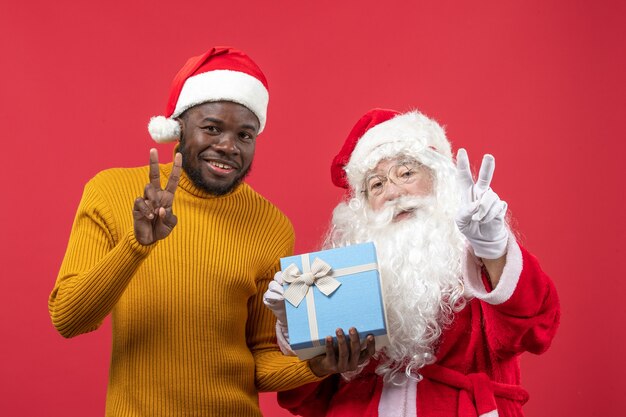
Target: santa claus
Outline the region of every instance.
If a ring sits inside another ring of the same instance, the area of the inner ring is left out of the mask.
[[[357,347],[358,335],[352,328],[347,345],[342,330],[337,333],[338,341],[344,344],[311,362],[313,371],[321,375],[337,372],[323,380],[278,394],[279,403],[293,413],[305,416],[522,416],[522,407],[529,395],[520,385],[519,355],[526,351],[540,354],[548,348],[558,326],[559,304],[555,288],[534,257],[519,245],[505,221],[507,206],[490,187],[496,160],[485,154],[476,182],[471,173],[467,154],[463,148],[458,151],[455,165],[445,132],[437,122],[416,111],[402,114],[392,110],[374,109],[363,116],[356,124],[333,162],[331,171],[334,184],[348,190],[348,198],[335,208],[325,246],[334,247],[370,241],[376,246],[387,311],[390,344],[375,354],[370,336],[363,350]],[[282,350],[290,355],[280,279],[278,274],[265,296],[266,303],[277,315],[277,336]],[[336,366],[319,368],[322,360]]]

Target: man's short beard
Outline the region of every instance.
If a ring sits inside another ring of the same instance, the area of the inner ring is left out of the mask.
[[[376,371],[388,381],[393,381],[398,372],[405,372],[410,376],[419,378],[419,369],[435,360],[435,351],[443,329],[451,322],[454,312],[460,310],[464,304],[461,276],[461,257],[464,250],[464,240],[457,228],[450,210],[442,210],[435,197],[403,197],[392,202],[375,212],[370,209],[364,199],[339,204],[333,214],[334,229],[327,239],[326,246],[341,246],[373,240],[376,245],[386,307],[390,345],[378,353],[379,365]],[[398,222],[393,222],[394,215],[403,211],[412,211],[414,216]]]
[[[178,146],[178,150],[182,155],[182,167],[185,172],[193,184],[198,188],[206,192],[216,196],[220,196],[228,194],[242,182],[251,171],[251,165],[237,176],[232,183],[221,185],[211,185],[205,181],[200,170],[193,167],[190,163],[193,156],[187,153],[184,137],[181,138]]]

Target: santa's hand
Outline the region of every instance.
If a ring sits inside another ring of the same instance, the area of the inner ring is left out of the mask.
[[[457,154],[457,177],[461,188],[462,200],[460,208],[456,218],[457,225],[473,247],[475,254],[479,257],[487,259],[498,259],[506,253],[508,233],[505,223],[505,217],[507,206],[490,187],[491,182],[495,168],[495,160],[493,156],[488,154],[484,155],[477,182],[475,184],[470,169],[466,149],[460,148]]]
[[[280,271],[274,275],[274,280],[269,283],[268,290],[264,293],[263,300],[264,304],[272,311],[281,325],[285,326],[287,322],[286,317],[286,313],[284,297],[284,292],[282,284],[282,272]]]
[[[284,291],[282,285],[282,272],[280,271],[275,274],[274,279],[268,286],[268,290],[264,293],[263,300],[264,304],[272,311],[277,319],[276,324],[276,332],[278,345],[283,354],[296,356],[289,344],[289,340],[284,297]]]

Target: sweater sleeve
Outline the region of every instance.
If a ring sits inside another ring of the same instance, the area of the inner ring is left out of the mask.
[[[55,327],[61,335],[68,338],[97,329],[118,301],[137,268],[149,253],[154,245],[147,247],[136,241],[132,229],[116,239],[117,233],[113,225],[112,214],[102,196],[98,193],[96,176],[86,186],[74,222],[63,262],[48,303],[50,316]]]
[[[476,260],[467,262],[465,274],[469,292],[481,301],[484,324],[489,345],[499,357],[508,357],[527,351],[538,354],[542,353],[549,348],[558,327],[560,318],[560,305],[556,289],[551,279],[541,268],[537,259],[512,238],[509,243],[505,268],[498,286],[492,290],[489,286],[489,281],[484,270],[480,268],[480,262]]]
[[[248,317],[246,328],[248,346],[254,357],[255,363],[255,380],[258,391],[279,391],[291,389],[305,384],[323,379],[318,377],[311,371],[308,361],[302,361],[296,357],[283,355],[277,344],[275,329],[276,320],[272,312],[263,304],[263,296],[275,274],[280,269],[279,258],[288,256],[293,253],[294,240],[293,229],[290,222],[281,216],[282,220],[277,222],[278,226],[270,234],[278,241],[272,242],[275,246],[272,266],[256,280],[256,293],[248,302]]]
[[[311,382],[323,379],[316,376],[311,370],[307,361],[302,361],[296,357],[283,355],[277,345],[275,331],[275,319],[272,312],[262,303],[262,295],[267,288],[278,267],[269,273],[267,279],[258,280],[257,296],[251,302],[249,324],[255,324],[255,329],[248,329],[250,347],[255,359],[255,375],[257,388],[261,391],[280,391],[290,389]]]

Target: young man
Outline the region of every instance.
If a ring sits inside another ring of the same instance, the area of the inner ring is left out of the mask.
[[[548,348],[558,326],[559,304],[555,288],[534,257],[518,244],[505,222],[506,205],[489,187],[496,163],[491,155],[484,156],[477,182],[473,180],[465,150],[459,150],[455,167],[450,146],[443,130],[437,123],[418,112],[400,113],[375,108],[357,122],[332,165],[332,178],[335,185],[348,189],[351,198],[335,207],[327,247],[371,241],[376,245],[388,316],[390,343],[362,367],[279,394],[281,406],[303,416],[420,416],[521,416],[528,394],[520,385],[519,355],[526,351],[540,354]],[[275,280],[266,294],[266,304],[278,314],[277,334],[284,352],[288,350],[280,287]]]
[[[53,323],[65,338],[96,330],[108,314],[112,315],[113,344],[106,407],[106,416],[260,416],[257,392],[294,388],[303,382],[318,381],[306,362],[283,356],[275,345],[274,318],[262,303],[263,292],[279,267],[279,258],[291,254],[294,241],[291,223],[279,210],[243,182],[253,160],[257,135],[264,130],[269,95],[264,74],[246,54],[232,48],[213,48],[206,53],[190,59],[174,78],[166,114],[152,119],[148,128],[153,138],[160,142],[180,140],[174,162],[159,165],[156,150],[150,150],[150,166],[102,171],[86,185],[69,240],[67,251],[48,304]]]

